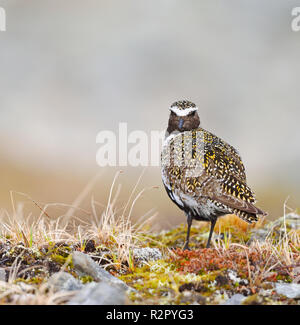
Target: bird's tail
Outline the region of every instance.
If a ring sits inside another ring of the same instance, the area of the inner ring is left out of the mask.
[[[257,211],[257,213],[250,213],[246,211],[235,209],[234,208],[233,213],[240,217],[242,219],[250,224],[251,224],[258,221],[260,215],[265,216],[269,215],[268,214],[268,213],[263,211],[260,209],[256,207]]]

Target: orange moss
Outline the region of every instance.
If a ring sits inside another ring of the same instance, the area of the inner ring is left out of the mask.
[[[241,219],[241,218],[233,214],[230,214],[218,219],[215,227],[215,231],[216,233],[220,232],[223,233],[232,229],[233,228],[241,232],[247,233],[250,229],[256,228],[260,228],[264,223],[265,222],[264,218],[260,218],[258,222],[257,223],[249,224]]]
[[[172,257],[178,270],[182,272],[200,274],[203,272],[213,271],[223,269],[231,269],[236,271],[239,276],[245,277],[249,277],[249,271],[253,272],[259,269],[263,270],[267,259],[271,265],[276,263],[275,258],[271,256],[271,251],[260,252],[255,249],[246,252],[244,249],[237,247],[231,247],[227,250],[222,252],[211,248],[199,249],[190,251],[178,249],[174,250],[175,255]],[[275,280],[275,277],[271,278]]]

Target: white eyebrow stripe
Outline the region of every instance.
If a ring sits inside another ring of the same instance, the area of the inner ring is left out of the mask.
[[[198,107],[192,107],[182,110],[180,110],[177,106],[173,106],[173,107],[168,108],[178,116],[185,116],[189,115],[192,112],[198,110]]]

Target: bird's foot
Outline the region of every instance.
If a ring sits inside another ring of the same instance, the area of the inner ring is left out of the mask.
[[[189,248],[189,244],[187,243],[186,242],[183,248],[183,250],[190,250],[188,251],[192,250]]]
[[[206,248],[211,248],[211,242],[209,241],[208,243],[207,241]]]

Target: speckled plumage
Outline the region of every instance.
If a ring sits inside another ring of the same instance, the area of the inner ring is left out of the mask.
[[[184,101],[177,101],[173,103],[170,107],[171,108],[176,107],[181,110],[185,110],[191,108],[191,107],[196,108],[196,106],[193,102],[186,100],[182,100]]]
[[[225,214],[234,213],[249,223],[258,220],[257,215],[265,213],[254,205],[255,201],[254,192],[247,186],[245,169],[240,156],[236,149],[218,137],[200,127],[190,129],[197,117],[200,125],[199,117],[193,112],[189,115],[171,116],[169,122],[169,127],[166,133],[166,139],[163,147],[161,159],[162,167],[162,179],[169,196],[176,205],[185,212],[190,220],[194,219],[199,220],[210,221],[214,224],[217,218]],[[170,109],[174,106],[184,109],[194,108],[197,106],[189,101],[175,102]],[[184,122],[176,122],[184,118]],[[176,128],[176,123],[181,126]]]

